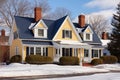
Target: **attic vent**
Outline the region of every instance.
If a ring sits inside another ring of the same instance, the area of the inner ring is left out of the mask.
[[[30,31],[35,25],[35,23],[31,23],[31,25],[29,27]]]

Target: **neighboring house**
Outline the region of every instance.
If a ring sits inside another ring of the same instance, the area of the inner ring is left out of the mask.
[[[13,40],[11,40],[10,53],[10,57],[18,54],[22,56],[22,60],[24,61],[26,56],[31,54],[36,55],[38,54],[42,56],[48,56],[54,59],[55,63],[56,61],[58,62],[60,57],[65,56],[76,56],[80,58],[85,62],[89,62],[94,58],[98,58],[103,55],[103,49],[102,44],[99,38],[96,33],[92,29],[90,24],[85,24],[85,16],[83,15],[81,15],[78,17],[79,19],[78,23],[73,23],[70,18],[69,16],[65,16],[57,20],[52,20],[42,19],[41,14],[41,8],[36,7],[35,10],[35,18],[34,18],[15,16],[15,23],[13,27],[13,35],[10,36],[13,37]]]
[[[104,32],[102,34],[102,39],[101,40],[103,48],[104,47],[103,51],[103,55],[110,55],[110,53],[108,49],[107,48],[108,43],[110,43],[110,41],[108,37],[108,33]]]
[[[8,44],[9,36],[6,36],[5,34],[5,30],[3,29],[1,30],[0,41],[0,62],[4,62],[8,60],[9,56],[9,45]]]

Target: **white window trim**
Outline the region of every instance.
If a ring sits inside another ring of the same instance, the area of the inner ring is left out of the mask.
[[[92,41],[93,39],[93,34],[91,33],[82,33],[84,34],[83,37],[85,41]],[[90,34],[90,39],[86,39],[86,34]]]
[[[85,49],[84,48],[84,57],[87,58],[89,58],[90,54],[89,53],[90,53],[89,49],[87,49],[86,50],[88,50],[88,56],[88,57],[85,56]]]
[[[98,51],[97,55],[99,56],[98,57],[92,57],[95,58],[100,58],[100,56],[99,53],[100,54],[99,51],[100,50],[101,50],[101,54],[102,54],[102,50],[100,49],[91,49],[93,50],[97,50]]]
[[[34,31],[34,37],[37,38],[47,38],[47,29],[43,28],[35,28]],[[39,36],[38,33],[38,29],[44,30],[43,33],[44,31],[43,35],[44,34],[43,36]]]
[[[39,46],[33,47],[34,49],[34,53],[32,54],[36,55],[36,48],[39,47],[41,48],[41,56],[44,56],[43,52],[43,48],[45,48],[45,57],[47,55],[46,50],[47,47]],[[29,48],[29,56],[31,52],[30,53],[30,49],[32,46],[27,47]]]
[[[65,31],[69,31],[69,37],[67,37],[65,33],[61,33],[64,34],[64,38],[68,38],[71,39],[72,35],[72,34],[71,32],[71,38],[70,36],[70,30],[72,32],[72,30],[68,29],[62,29]]]

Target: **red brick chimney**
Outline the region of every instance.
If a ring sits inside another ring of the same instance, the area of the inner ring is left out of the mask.
[[[42,10],[40,7],[35,7],[34,12],[35,21],[37,21],[41,19],[42,17],[42,12],[41,14]]]
[[[78,18],[78,20],[80,27],[84,27],[85,25],[85,15],[79,15]]]
[[[1,31],[1,36],[5,36],[5,30],[3,28]]]
[[[108,33],[104,32],[102,34],[102,39],[106,40],[107,38],[108,40]]]

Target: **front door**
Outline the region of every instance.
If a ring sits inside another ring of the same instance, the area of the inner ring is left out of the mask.
[[[60,56],[60,49],[56,49],[55,51],[54,62],[59,62]]]

